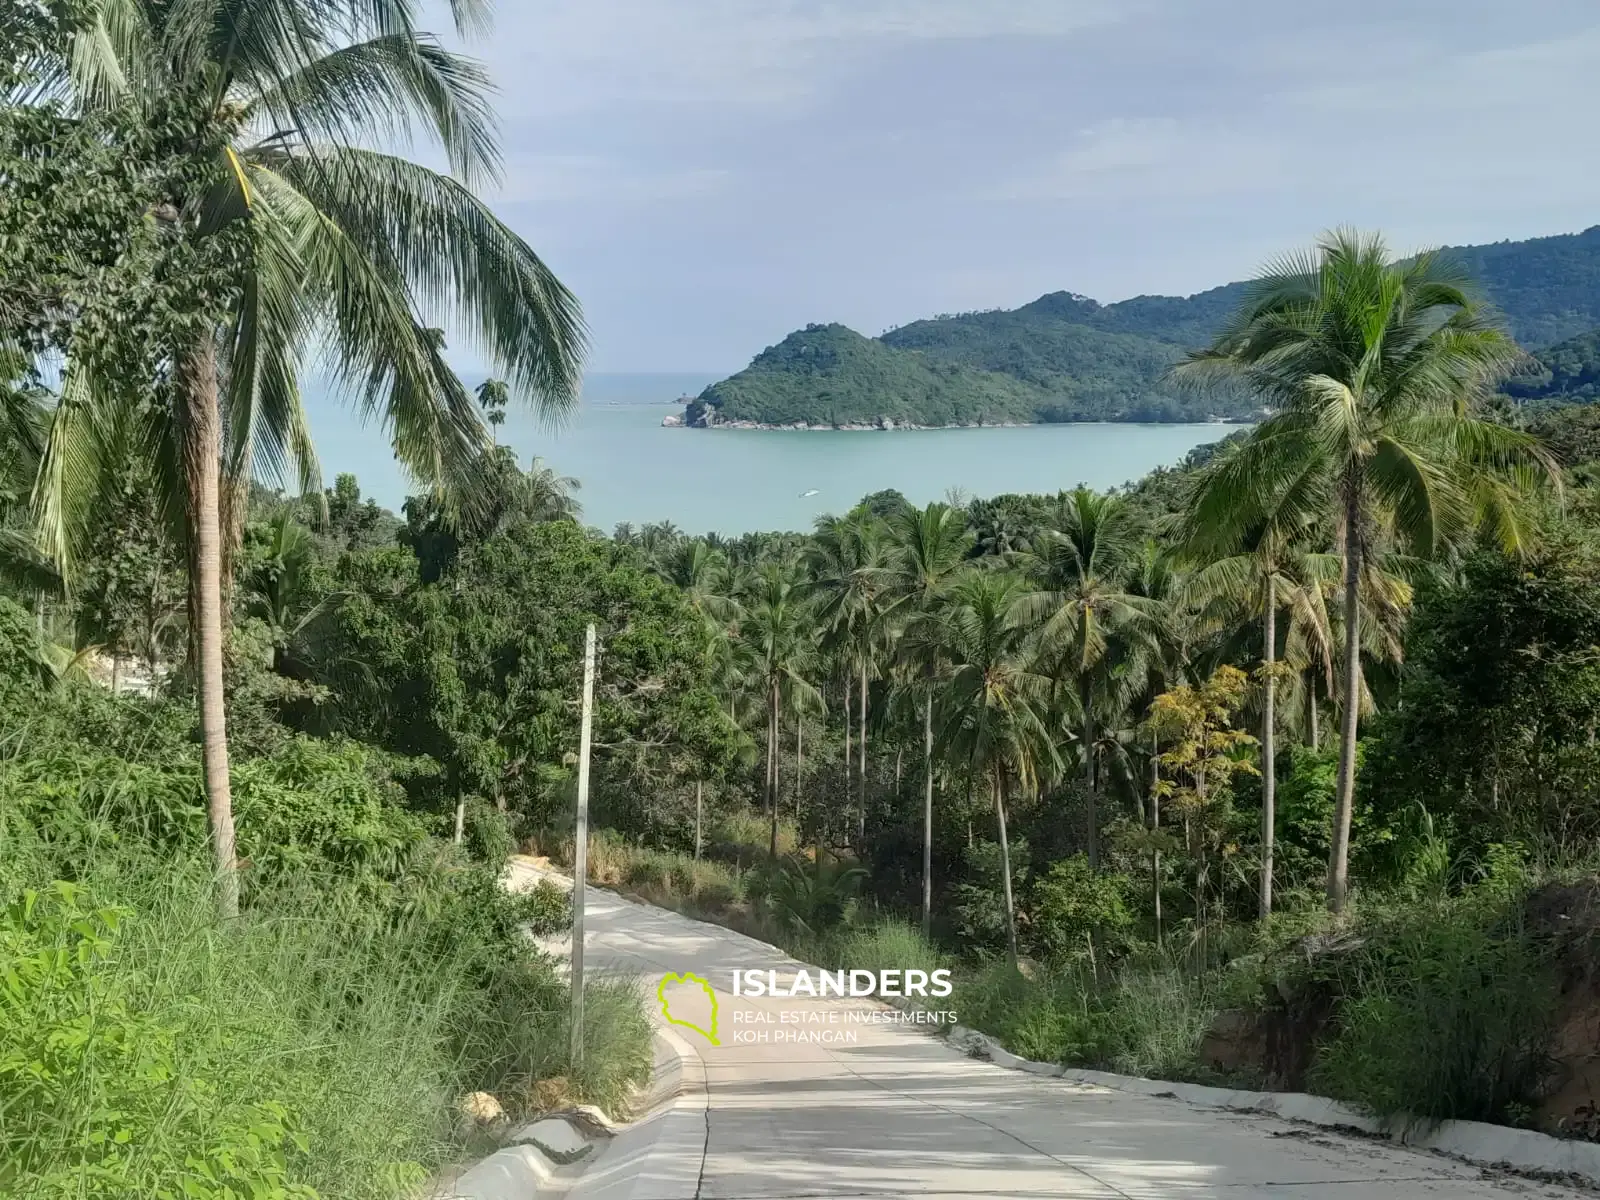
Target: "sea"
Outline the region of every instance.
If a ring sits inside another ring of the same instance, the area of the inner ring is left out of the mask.
[[[866,494],[892,487],[918,505],[957,494],[972,498],[1011,492],[1055,492],[1081,483],[1102,489],[1134,481],[1158,466],[1178,464],[1193,447],[1222,439],[1236,427],[1220,424],[1078,424],[952,430],[828,431],[706,430],[662,427],[663,418],[682,411],[682,397],[695,394],[727,373],[594,374],[586,379],[582,405],[564,427],[548,428],[526,412],[512,411],[496,436],[514,448],[525,467],[533,455],[578,481],[583,521],[608,532],[618,524],[669,521],[689,533],[804,530],[823,514],[845,512]],[[340,472],[355,472],[364,494],[397,511],[411,489],[377,425],[368,425],[327,389],[308,388],[306,404],[326,483]]]

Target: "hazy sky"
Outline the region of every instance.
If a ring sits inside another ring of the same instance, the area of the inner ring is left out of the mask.
[[[1385,229],[1401,249],[1574,231],[1600,221],[1600,171],[1592,123],[1600,101],[1600,6],[1593,0],[1345,0],[1335,5],[1235,0],[502,0],[494,39],[474,46],[499,81],[507,171],[494,203],[581,296],[594,333],[594,370],[732,370],[800,324],[837,319],[869,334],[934,312],[1016,305],[1061,288],[1109,301],[1147,292],[1188,293],[1246,275],[1262,260],[1340,222]]]

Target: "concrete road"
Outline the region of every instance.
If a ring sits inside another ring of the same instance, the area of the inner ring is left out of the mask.
[[[1577,1191],[1484,1172],[1446,1159],[1255,1115],[1217,1111],[1011,1071],[965,1056],[942,1041],[902,1025],[861,1023],[885,1016],[883,1008],[865,1001],[734,997],[730,988],[733,970],[774,969],[785,979],[802,965],[742,935],[590,888],[586,958],[593,968],[639,974],[653,999],[663,974],[692,972],[713,981],[718,998],[718,1047],[693,1030],[674,1030],[692,1049],[691,1082],[704,1096],[676,1115],[656,1147],[659,1163],[643,1178],[623,1177],[603,1158],[595,1164],[596,1178],[573,1194],[651,1200],[792,1200],[911,1197],[944,1200],[978,1197],[1077,1200],[1372,1200],[1576,1198]]]

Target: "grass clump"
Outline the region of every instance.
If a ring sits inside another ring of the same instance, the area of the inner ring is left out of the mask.
[[[1461,1119],[1525,1125],[1551,1068],[1550,1052],[1559,988],[1547,955],[1522,929],[1504,924],[1496,912],[1476,912],[1469,896],[1372,930],[1361,950],[1341,970],[1342,1002],[1333,1036],[1320,1047],[1310,1075],[1313,1088],[1322,1093],[1360,1106],[1382,1117],[1406,1114],[1430,1120]]]

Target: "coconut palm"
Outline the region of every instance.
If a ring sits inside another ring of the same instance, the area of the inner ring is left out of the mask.
[[[1129,586],[1142,544],[1132,525],[1130,510],[1120,498],[1081,487],[1059,495],[1031,549],[1019,556],[1019,565],[1036,587],[1023,606],[1037,630],[1038,645],[1045,671],[1070,690],[1080,725],[1078,735],[1086,805],[1086,849],[1092,866],[1099,863],[1099,832],[1097,754],[1099,709],[1123,710],[1138,672],[1111,670],[1112,666],[1153,646],[1161,628],[1163,603],[1139,594]]]
[[[769,854],[776,861],[777,851],[781,717],[785,695],[796,705],[821,705],[820,695],[807,678],[815,664],[817,649],[817,625],[806,596],[805,582],[793,569],[773,562],[760,569],[745,605],[745,615],[739,626],[739,635],[751,664],[751,673],[760,682],[766,707],[767,727],[767,754],[764,798],[770,831]]]
[[[902,616],[906,624],[901,663],[910,688],[921,693],[923,716],[924,797],[922,926],[925,937],[931,930],[934,760],[933,713],[934,685],[942,662],[941,641],[936,628],[930,625],[942,596],[961,572],[972,542],[964,514],[944,504],[932,503],[923,509],[902,508],[891,517],[890,532],[892,543],[887,570],[888,592],[902,607]]]
[[[1048,723],[1050,680],[1034,671],[1031,629],[1024,610],[1032,589],[1027,582],[1005,571],[969,572],[954,584],[934,618],[951,672],[937,701],[939,741],[945,755],[988,783],[996,817],[1001,856],[1008,949],[1013,964],[1018,958],[1007,820],[1007,794],[1014,785],[1023,795],[1035,795],[1061,765]]]
[[[486,379],[474,390],[480,406],[483,410],[485,419],[491,430],[491,437],[497,440],[497,430],[506,420],[505,410],[510,401],[510,387],[505,381],[496,379]]]
[[[313,486],[317,472],[297,386],[304,358],[320,346],[339,382],[385,427],[399,458],[421,484],[469,500],[485,431],[472,395],[444,360],[436,326],[458,328],[515,394],[554,418],[569,411],[577,395],[585,337],[577,303],[522,239],[495,217],[472,189],[497,174],[497,144],[484,71],[417,28],[412,0],[343,3],[329,0],[104,0],[91,25],[73,34],[56,86],[78,112],[113,105],[158,117],[183,104],[192,158],[210,181],[155,214],[202,259],[224,244],[240,251],[223,310],[172,326],[170,404],[119,410],[112,380],[95,377],[89,356],[71,356],[36,507],[50,545],[63,555],[70,545],[65,495],[89,490],[85,475],[117,449],[137,448],[158,463],[166,502],[187,532],[204,765],[222,912],[237,912],[238,897],[222,684],[222,561],[252,467],[280,478],[297,468],[303,487]],[[451,165],[449,176],[366,145],[394,143],[418,132],[439,146]],[[454,0],[451,7],[461,32],[485,30],[489,0]]]
[[[1373,549],[1386,542],[1428,558],[1471,530],[1486,529],[1510,550],[1526,543],[1521,499],[1539,474],[1553,475],[1554,464],[1533,438],[1476,416],[1478,401],[1518,359],[1516,347],[1474,299],[1465,273],[1435,253],[1393,261],[1380,237],[1341,231],[1324,236],[1310,253],[1288,257],[1250,285],[1244,304],[1212,344],[1180,366],[1180,378],[1246,386],[1273,411],[1211,476],[1190,513],[1196,528],[1235,529],[1255,523],[1293,496],[1295,505],[1335,530],[1343,572],[1343,719],[1328,890],[1329,908],[1340,912],[1346,904],[1357,729],[1362,691],[1361,590]]]
[[[889,622],[897,601],[889,594],[886,551],[880,523],[863,508],[843,517],[825,516],[817,519],[815,536],[805,558],[817,600],[817,616],[826,632],[826,644],[846,662],[845,718],[846,804],[850,793],[850,675],[853,671],[858,689],[859,755],[858,840],[865,837],[869,684],[889,639]]]

